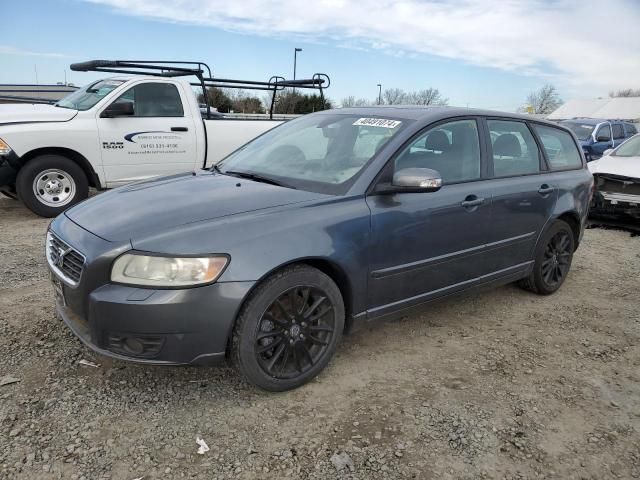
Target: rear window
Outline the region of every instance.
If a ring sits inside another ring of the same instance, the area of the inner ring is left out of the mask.
[[[578,168],[582,167],[582,161],[580,153],[570,134],[557,128],[533,124],[533,127],[540,139],[548,159],[551,170],[562,170]]]
[[[636,134],[637,132],[637,130],[635,126],[627,123],[626,125],[625,123],[625,128],[627,136],[632,136]]]

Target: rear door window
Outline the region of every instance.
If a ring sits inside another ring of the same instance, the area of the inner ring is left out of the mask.
[[[582,159],[579,151],[573,139],[569,133],[556,128],[541,125],[533,124],[533,128],[539,137],[545,151],[551,170],[558,170],[573,169],[582,167]]]
[[[622,124],[613,124],[612,126],[613,134],[613,138],[616,139],[624,139],[625,135],[624,130]]]
[[[626,132],[627,136],[632,136],[636,134],[637,132],[637,130],[634,125],[628,123],[624,125],[625,127]]]
[[[536,173],[541,171],[541,156],[535,140],[530,130],[524,122],[504,120],[487,120],[491,140],[494,176],[499,177],[515,176]]]

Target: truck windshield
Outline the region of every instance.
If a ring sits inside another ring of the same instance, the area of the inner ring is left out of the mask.
[[[577,122],[569,121],[565,121],[560,124],[566,127],[573,131],[576,136],[579,140],[587,140],[591,135],[595,127],[594,125],[590,125]]]
[[[387,142],[412,121],[408,120],[335,113],[324,113],[302,117],[284,124],[269,131],[233,153],[217,165],[216,171],[233,175],[250,175],[298,189],[331,194],[344,194],[374,156]]]
[[[637,156],[640,157],[640,135],[636,135],[624,143],[614,152],[613,156],[622,157],[633,157]]]
[[[90,109],[111,92],[125,82],[125,80],[100,80],[74,92],[56,103],[55,106],[60,107],[84,111]]]

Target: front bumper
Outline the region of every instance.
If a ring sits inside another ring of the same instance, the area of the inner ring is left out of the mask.
[[[255,282],[226,282],[186,289],[149,289],[109,283],[109,272],[112,261],[131,245],[114,245],[81,228],[63,215],[52,222],[51,231],[85,256],[85,264],[79,281],[75,285],[65,281],[49,266],[57,286],[57,311],[66,324],[83,343],[100,354],[119,359],[149,364],[172,365],[211,365],[224,360],[227,346],[239,308]]]
[[[184,290],[149,290],[117,285],[106,285],[91,293],[89,297],[88,318],[83,317],[74,312],[72,308],[58,301],[57,306],[58,314],[82,342],[97,353],[118,359],[150,364],[175,365],[210,365],[220,363],[225,357],[227,343],[238,310],[253,282],[231,282]]]
[[[12,152],[8,155],[0,156],[0,190],[4,187],[14,187],[16,179],[18,170],[18,163],[19,159],[16,154]]]
[[[601,192],[597,191],[594,195],[590,210],[590,215],[595,216],[624,217],[640,221],[640,195],[627,194],[614,192]]]

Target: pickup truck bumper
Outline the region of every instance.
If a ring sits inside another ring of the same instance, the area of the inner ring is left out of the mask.
[[[12,187],[15,183],[18,171],[19,157],[13,152],[8,155],[0,156],[0,190],[4,187]]]

